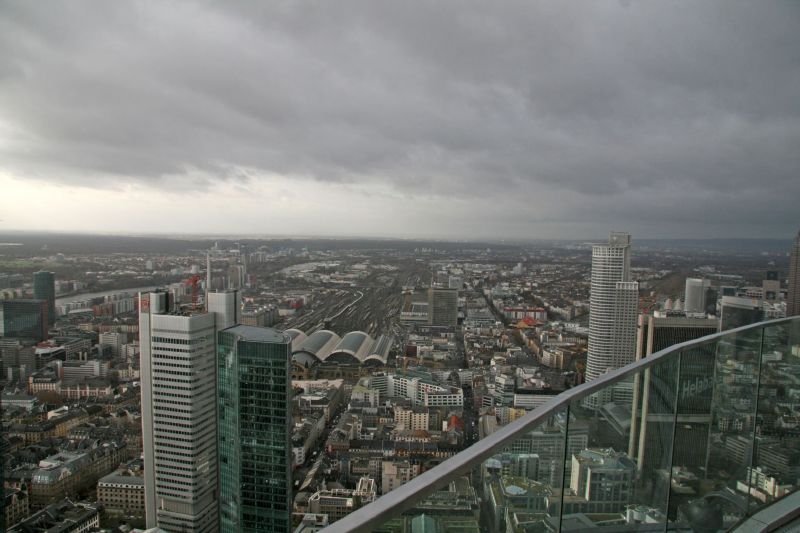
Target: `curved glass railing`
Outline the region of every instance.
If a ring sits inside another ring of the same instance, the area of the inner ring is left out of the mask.
[[[324,532],[465,532],[646,531],[725,531],[793,492],[800,481],[800,317],[763,322],[679,344],[558,395],[546,404],[500,428],[467,449],[327,527]]]

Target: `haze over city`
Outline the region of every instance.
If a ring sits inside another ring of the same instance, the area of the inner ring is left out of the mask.
[[[149,233],[327,235],[482,239],[603,238],[609,229],[624,229],[639,237],[792,237],[798,224],[800,117],[796,98],[800,91],[800,6],[793,2],[619,2],[596,3],[520,2],[487,5],[438,2],[376,4],[372,2],[233,4],[190,3],[4,3],[0,14],[0,150],[1,229]],[[60,215],[43,217],[36,207],[47,205]]]

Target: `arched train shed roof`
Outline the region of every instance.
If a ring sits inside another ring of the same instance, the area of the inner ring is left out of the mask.
[[[291,337],[292,341],[292,348],[293,350],[300,346],[307,338],[307,335],[302,331],[298,329],[289,329],[284,332]]]
[[[345,335],[327,357],[325,361],[344,363],[355,363],[359,364],[363,362],[369,354],[369,350],[373,343],[373,339],[366,333],[362,331],[353,331]]]
[[[329,355],[341,339],[337,334],[329,330],[320,330],[313,333],[309,336],[300,344],[295,348],[293,344],[293,360],[299,363],[303,364],[307,363],[312,364],[316,362],[324,361]]]
[[[393,337],[386,335],[381,335],[373,342],[363,363],[368,363],[382,365],[386,365],[389,353],[394,342]]]

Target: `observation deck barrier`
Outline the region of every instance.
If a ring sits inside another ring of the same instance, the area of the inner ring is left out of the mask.
[[[434,531],[531,533],[569,531],[683,531],[714,532],[735,530],[771,505],[792,499],[800,481],[800,316],[762,322],[678,344],[564,392],[538,408],[504,426],[468,448],[325,528],[324,533]]]

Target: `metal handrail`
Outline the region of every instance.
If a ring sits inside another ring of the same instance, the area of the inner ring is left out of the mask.
[[[788,317],[759,322],[674,345],[618,369],[610,371],[596,379],[563,392],[541,406],[501,428],[433,468],[323,529],[324,533],[370,532],[388,519],[414,507],[432,492],[441,488],[503,450],[509,443],[525,433],[538,428],[542,423],[561,411],[571,403],[587,397],[632,375],[647,369],[685,350],[704,347],[721,339],[745,332],[800,320],[800,317]]]

